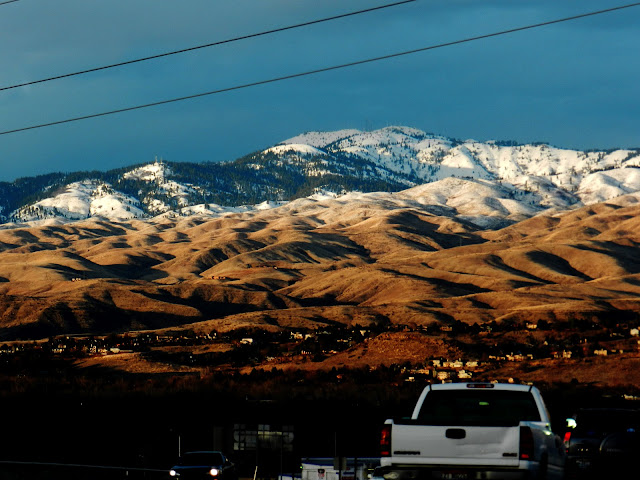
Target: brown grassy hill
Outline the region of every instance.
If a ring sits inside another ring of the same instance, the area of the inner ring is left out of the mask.
[[[273,328],[315,327],[336,322],[344,324],[378,322],[426,324],[459,320],[471,323],[517,319],[521,321],[593,319],[637,314],[640,309],[640,206],[623,199],[616,203],[594,205],[567,213],[536,217],[497,231],[481,231],[468,223],[409,208],[390,209],[375,203],[344,204],[306,201],[255,213],[235,214],[217,218],[162,219],[114,224],[100,221],[0,230],[0,331],[3,338],[39,338],[62,333],[103,333],[188,325],[217,329],[244,327]]]

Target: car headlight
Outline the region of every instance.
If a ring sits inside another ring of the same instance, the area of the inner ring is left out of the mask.
[[[209,472],[209,475],[213,476],[217,476],[219,474],[219,470],[216,468],[211,468]]]
[[[169,472],[170,476],[177,476],[177,474],[176,470],[172,469]]]

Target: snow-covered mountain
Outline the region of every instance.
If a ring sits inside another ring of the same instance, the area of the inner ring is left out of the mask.
[[[219,215],[274,207],[297,198],[310,198],[314,201],[342,196],[343,201],[385,201],[392,208],[416,207],[448,215],[465,217],[483,229],[522,220],[547,209],[562,210],[608,200],[621,195],[640,192],[640,150],[580,151],[557,148],[544,144],[519,145],[512,142],[457,140],[406,127],[388,127],[370,132],[351,130],[305,133],[232,162],[195,164],[157,161],[149,164],[105,172],[54,174],[0,184],[0,216],[4,222],[20,223],[70,221],[95,217],[116,221],[165,215]]]
[[[84,181],[71,183],[61,190],[54,193],[49,197],[20,208],[13,212],[11,217],[22,222],[27,222],[58,217],[70,220],[77,220],[95,216],[105,217],[114,220],[125,220],[144,216],[144,212],[139,208],[140,202],[134,198],[113,190],[110,185],[96,180],[86,180]]]
[[[545,144],[525,145],[516,145],[511,142],[479,142],[472,140],[460,141],[440,136],[427,134],[419,130],[403,127],[389,127],[372,132],[345,130],[330,134],[315,132],[304,134],[282,142],[286,145],[309,145],[323,152],[339,156],[349,154],[376,164],[378,172],[387,171],[392,178],[394,174],[410,178],[413,183],[430,183],[452,177],[480,179],[509,183],[521,191],[539,193],[547,204],[552,204],[561,196],[561,205],[568,201],[590,203],[637,191],[640,186],[637,174],[630,174],[628,168],[640,168],[640,150],[580,151],[556,148]]]

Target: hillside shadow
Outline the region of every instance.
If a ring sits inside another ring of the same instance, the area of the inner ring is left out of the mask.
[[[50,263],[42,267],[62,274],[68,281],[74,278],[89,279],[109,278],[132,279],[136,279],[152,277],[154,279],[160,279],[168,276],[165,272],[154,270],[151,268],[175,257],[166,253],[159,258],[153,258],[142,255],[127,255],[128,262],[120,264],[107,264],[105,265],[97,264],[77,255],[69,255],[69,257],[78,259],[85,270],[79,270],[69,266],[56,263]]]
[[[436,223],[432,223],[420,218],[419,214],[413,211],[402,211],[394,214],[388,217],[388,224],[390,231],[403,232],[414,235],[427,237],[435,242],[443,248],[451,248],[460,246],[477,244],[487,242],[482,238],[474,234],[478,227],[468,222],[458,220],[459,224],[469,231],[464,232],[448,233],[438,231],[442,226]],[[397,236],[405,242],[412,242],[416,245],[421,243],[406,238],[401,235]],[[423,244],[422,248],[433,249],[432,245]]]
[[[12,250],[18,247],[18,245],[4,242],[0,242],[0,252],[3,252],[8,250]]]
[[[40,239],[36,236],[29,232],[25,230],[13,230],[15,231],[11,232],[14,236],[21,240],[26,241],[24,242],[36,243],[40,242]]]
[[[419,275],[400,272],[390,269],[382,269],[379,271],[396,276],[413,279],[433,286],[440,291],[450,294],[449,296],[462,296],[481,293],[491,292],[492,290],[484,288],[468,283],[453,282],[439,278],[425,277]]]
[[[536,283],[549,284],[552,283],[539,277],[522,270],[512,267],[506,264],[502,258],[496,255],[490,255],[487,259],[487,264],[507,273],[513,275],[524,278]],[[522,281],[523,286],[528,286],[533,283]]]
[[[532,251],[525,254],[532,261],[549,270],[558,274],[576,277],[588,281],[593,280],[592,278],[571,266],[569,262],[563,258],[547,252],[541,251]]]
[[[174,256],[169,254],[155,254],[161,258],[153,258],[143,255],[126,255],[127,259],[127,263],[115,264],[108,264],[101,266],[116,278],[134,279],[138,279],[151,277],[155,279],[165,278],[168,274],[151,268],[174,258]]]
[[[428,252],[432,252],[437,250],[435,247],[427,243],[422,243],[416,240],[406,238],[396,233],[394,234],[390,234],[390,237],[394,239],[399,243],[408,246],[413,249],[419,251]]]
[[[348,237],[339,234],[323,232],[315,235],[309,242],[296,241],[288,243],[284,245],[288,250],[289,245],[297,245],[298,251],[310,252],[319,257],[326,260],[338,260],[346,258],[352,255],[360,258],[367,263],[374,263],[374,259],[371,257],[371,253],[367,248]]]
[[[145,235],[144,237],[144,241],[140,242],[145,246],[151,246],[162,243],[164,241],[163,240],[159,235],[155,234],[150,234],[152,235]]]
[[[212,300],[204,298],[196,291],[188,297],[183,298],[172,294],[169,290],[161,289],[156,292],[134,289],[132,292],[158,302],[189,307],[198,310],[203,318],[219,318],[230,315],[260,311],[286,309],[288,306],[282,298],[273,294],[268,294],[264,300],[260,305],[244,300],[233,301],[232,299],[218,300]],[[143,312],[146,318],[155,319],[156,312]],[[181,316],[173,315],[177,319],[184,319]],[[195,320],[190,318],[189,323]]]
[[[11,253],[33,253],[43,251],[51,251],[59,249],[54,245],[44,243],[34,243],[28,245],[20,246],[12,249]]]
[[[623,281],[622,282],[635,286],[640,287],[640,279],[636,278],[625,278],[621,280]]]
[[[175,234],[172,240],[171,240],[167,242],[171,244],[186,243],[190,243],[191,241],[190,237],[186,234],[182,232],[175,232]]]
[[[631,274],[640,273],[640,258],[638,255],[638,248],[635,246],[631,246],[621,245],[614,242],[597,242],[597,241],[590,245],[581,244],[574,247],[578,249],[597,253],[614,258],[617,264]]]
[[[299,303],[301,307],[315,307],[338,306],[350,306],[357,305],[357,302],[341,302],[337,300],[335,295],[330,294],[326,294],[320,297],[294,298]]]

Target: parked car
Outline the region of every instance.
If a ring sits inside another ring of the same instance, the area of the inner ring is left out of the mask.
[[[567,419],[567,428],[564,438],[567,455],[566,472],[568,478],[581,478],[598,477],[615,473],[625,473],[637,463],[636,457],[640,451],[640,410],[615,408],[590,408],[580,410],[571,418]]]
[[[169,475],[174,478],[178,478],[182,480],[199,479],[237,480],[237,474],[235,466],[222,452],[216,451],[196,451],[185,453],[180,457],[178,463],[170,469]]]

